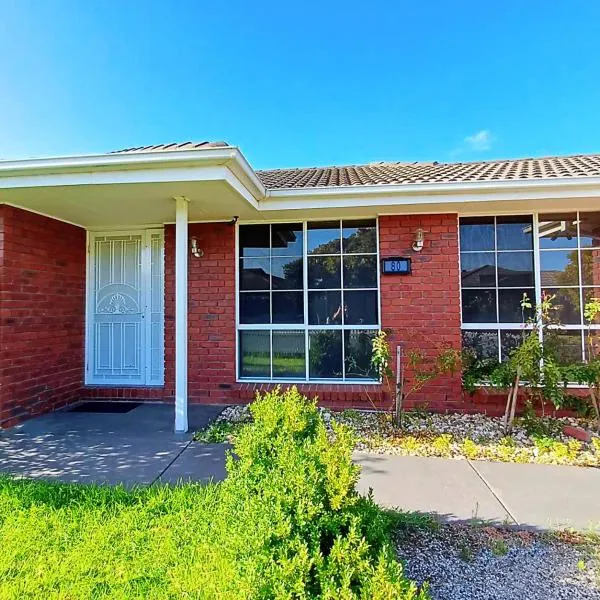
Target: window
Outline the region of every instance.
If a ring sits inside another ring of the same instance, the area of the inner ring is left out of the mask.
[[[564,357],[569,360],[581,360],[585,355],[587,325],[583,317],[583,307],[591,297],[600,297],[600,213],[571,212],[543,214],[528,216],[460,218],[461,297],[462,303],[463,346],[474,349],[480,357],[505,359],[521,338],[522,324],[530,315],[521,313],[520,300],[525,292],[534,303],[540,301],[543,292],[554,295],[561,327],[558,332]],[[593,324],[592,329],[600,328],[600,324]]]
[[[376,219],[277,224],[239,225],[238,337],[239,379],[317,381],[322,380],[349,381],[377,379],[370,364],[372,340],[379,327],[378,249]]]

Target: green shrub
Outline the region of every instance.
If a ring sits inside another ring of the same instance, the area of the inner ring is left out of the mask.
[[[137,598],[264,599],[426,599],[428,594],[403,576],[401,565],[395,559],[389,537],[395,519],[368,498],[360,497],[354,489],[359,470],[351,463],[352,438],[347,429],[336,426],[331,440],[315,407],[293,389],[264,395],[251,406],[255,423],[243,427],[235,444],[236,459],[228,457],[228,478],[220,484],[152,488],[129,491],[119,488],[51,484],[0,479],[0,598]]]
[[[347,428],[333,422],[334,438],[330,439],[315,404],[302,397],[294,387],[283,392],[276,390],[257,399],[251,406],[254,423],[240,432],[235,448],[238,459],[228,458],[228,478],[223,484],[224,495],[232,513],[239,516],[238,530],[243,541],[243,554],[250,557],[249,566],[253,572],[252,578],[261,581],[261,597],[334,598],[421,598],[414,585],[402,577],[401,566],[392,558],[389,536],[392,519],[370,499],[359,496],[354,488],[360,472],[350,459],[355,440]]]

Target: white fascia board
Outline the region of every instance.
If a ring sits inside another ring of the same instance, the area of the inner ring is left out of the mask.
[[[265,199],[259,204],[262,211],[293,209],[372,207],[380,206],[448,204],[471,202],[492,202],[512,200],[559,199],[600,197],[600,177],[581,177],[581,178],[534,180],[516,180],[493,182],[481,182],[433,184],[384,185],[289,189],[268,191]]]
[[[33,173],[38,172],[63,172],[79,169],[110,168],[122,170],[128,168],[140,168],[144,166],[151,167],[157,164],[169,164],[203,162],[209,161],[217,163],[223,163],[234,156],[238,149],[233,147],[218,147],[192,151],[181,151],[137,153],[121,153],[60,157],[38,158],[0,161],[0,178],[19,172]]]
[[[244,197],[252,197],[252,203],[256,208],[256,202],[265,195],[266,190],[239,150],[233,147],[185,151],[99,155],[58,158],[30,159],[19,161],[0,161],[0,189],[28,187],[41,187],[181,181],[195,181],[220,179],[230,183],[237,178],[238,182],[234,187],[238,190],[245,188]]]

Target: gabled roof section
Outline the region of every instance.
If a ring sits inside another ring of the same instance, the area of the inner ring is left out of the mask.
[[[212,141],[193,142],[187,141],[189,142],[162,144],[128,148],[110,152],[109,154],[121,154],[144,153],[158,152],[179,151],[187,151],[200,150],[208,148],[221,148],[230,147],[229,143],[222,141]]]
[[[456,163],[424,162],[381,162],[359,165],[281,169],[257,171],[258,176],[268,190],[338,187],[353,186],[429,184],[468,183],[519,180],[554,179],[592,177],[600,176],[600,154],[557,157],[535,158]]]

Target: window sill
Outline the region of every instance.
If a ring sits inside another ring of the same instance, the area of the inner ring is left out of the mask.
[[[332,379],[308,380],[293,380],[295,379],[283,380],[253,379],[240,378],[235,381],[240,384],[247,383],[255,384],[284,385],[375,385],[379,386],[383,384],[378,380],[367,380],[359,379],[351,381],[344,381]]]

